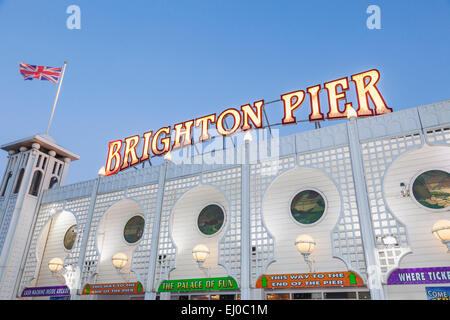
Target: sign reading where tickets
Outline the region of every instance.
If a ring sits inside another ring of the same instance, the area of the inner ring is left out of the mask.
[[[256,288],[265,288],[269,289],[282,288],[306,288],[329,287],[355,287],[364,286],[363,280],[356,274],[352,272],[346,272],[341,272],[306,273],[288,274],[274,274],[264,275],[259,278],[256,283]]]
[[[33,287],[25,288],[22,293],[20,297],[32,297],[53,296],[70,296],[70,289],[66,286],[55,286],[51,287]]]
[[[234,290],[238,290],[239,288],[237,282],[231,277],[219,277],[217,278],[206,278],[192,279],[170,280],[163,281],[158,288],[158,292],[177,292],[200,291],[211,291]]]
[[[112,295],[117,294],[121,295],[140,294],[144,293],[142,285],[140,282],[131,282],[129,283],[118,283],[96,284],[87,284],[83,290],[82,295]]]
[[[450,267],[432,267],[430,268],[418,268],[398,269],[393,271],[389,276],[387,282],[388,285],[420,284],[446,283],[450,283]]]

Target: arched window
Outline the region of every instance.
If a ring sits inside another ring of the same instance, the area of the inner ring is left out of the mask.
[[[4,196],[6,192],[9,182],[9,181],[12,176],[12,172],[9,172],[5,181],[5,182],[2,192],[1,196]]]
[[[17,194],[21,186],[21,183],[23,178],[24,172],[24,168],[22,168],[19,173],[15,187],[14,192],[14,194]]]
[[[56,177],[52,177],[49,184],[49,189],[53,189],[51,188],[58,186],[58,179]]]
[[[34,173],[31,184],[29,192],[30,195],[37,196],[39,191],[40,183],[41,185],[42,176],[42,172],[38,170],[37,169]]]

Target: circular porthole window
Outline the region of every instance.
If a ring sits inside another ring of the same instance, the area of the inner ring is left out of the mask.
[[[66,231],[63,242],[66,250],[71,250],[73,246],[76,239],[77,233],[77,224],[73,225]]]
[[[141,238],[143,234],[145,225],[145,221],[143,217],[138,215],[137,215],[128,220],[128,221],[125,226],[124,231],[124,237],[127,243],[133,244],[134,243],[141,239]]]
[[[412,193],[415,200],[423,206],[430,209],[444,209],[450,206],[450,173],[440,170],[431,170],[422,173],[415,178],[412,187]]]
[[[225,216],[224,212],[220,206],[213,204],[211,204],[202,209],[198,217],[197,222],[198,229],[205,235],[212,235],[218,232],[222,227],[224,223]]]
[[[305,190],[298,193],[292,200],[290,208],[292,217],[299,223],[307,225],[315,223],[320,220],[323,215],[325,211],[325,200],[323,196],[318,192],[313,190]]]

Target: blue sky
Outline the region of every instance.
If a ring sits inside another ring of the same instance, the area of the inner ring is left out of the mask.
[[[45,81],[24,81],[19,72],[18,62],[50,66],[62,66],[67,59],[68,65],[50,134],[63,146],[82,157],[71,165],[66,184],[95,178],[99,168],[105,164],[108,142],[159,128],[260,100],[271,101],[285,93],[375,68],[381,72],[379,88],[386,102],[394,111],[443,100],[450,99],[450,1],[356,1],[176,0],[117,1],[57,0],[0,0],[0,106],[1,110],[0,145],[45,131],[57,86]],[[370,30],[366,27],[367,7],[373,3],[381,8],[381,30]],[[67,7],[73,3],[81,8],[81,30],[66,29]],[[272,121],[281,122],[281,104],[269,111]],[[287,133],[314,129],[311,123],[288,128]],[[8,158],[4,152],[0,164],[2,172]],[[300,118],[306,118],[307,113],[299,113]]]

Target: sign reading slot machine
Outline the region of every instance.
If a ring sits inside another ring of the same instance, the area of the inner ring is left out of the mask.
[[[306,273],[288,274],[274,274],[264,275],[259,278],[256,283],[256,288],[272,289],[299,288],[309,288],[332,287],[360,287],[364,286],[363,280],[356,274],[352,272],[346,272],[341,272]]]
[[[142,294],[144,293],[142,285],[140,282],[131,282],[129,283],[118,283],[96,284],[88,284],[84,287],[82,295],[123,295]]]

